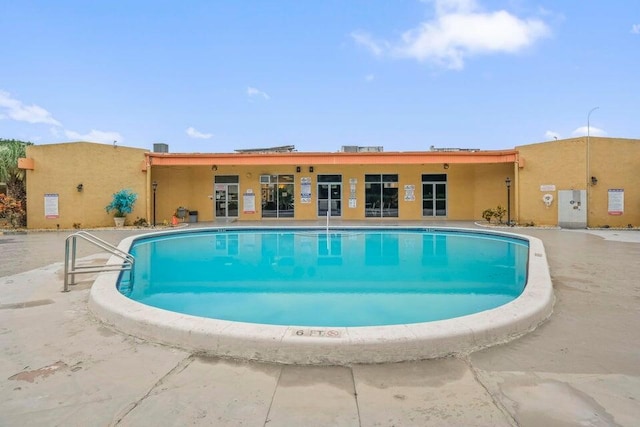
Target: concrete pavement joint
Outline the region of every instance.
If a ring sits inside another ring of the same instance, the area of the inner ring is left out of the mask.
[[[116,421],[113,425],[118,425],[137,407],[146,399],[150,396],[153,391],[164,383],[166,379],[185,370],[195,359],[195,355],[191,354],[179,362],[175,367],[170,370],[164,375],[148,390],[146,394],[136,401],[132,403]]]
[[[283,369],[285,365],[280,365],[279,370],[278,378],[275,385],[271,399],[269,403],[269,405],[263,426],[267,426],[267,424],[271,421],[270,418],[271,411],[273,403],[282,375]]]
[[[358,420],[358,426],[361,427],[362,423],[360,414],[360,410],[358,398],[358,393],[356,385],[355,378],[353,371],[353,367],[349,367],[349,370],[351,374],[351,378],[353,383],[354,395],[355,402]]]
[[[504,415],[506,419],[511,425],[515,427],[520,427],[518,422],[502,403],[489,389],[483,382],[480,378],[478,373],[471,361],[468,355],[464,356],[460,356],[459,359],[463,361],[468,367],[472,374],[475,381],[484,389],[486,393],[490,398],[496,408]]]

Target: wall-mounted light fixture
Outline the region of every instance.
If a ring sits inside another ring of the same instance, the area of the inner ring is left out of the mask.
[[[217,165],[212,165],[211,170],[213,171],[217,171],[218,169]]]
[[[81,183],[79,184],[78,184],[76,188],[78,192],[82,192],[83,190],[83,184]]]
[[[299,166],[296,167],[296,172],[299,172],[297,173],[301,172],[301,167]]]
[[[598,181],[597,177],[593,176],[591,176],[591,183],[592,185],[596,185]]]
[[[443,168],[446,169],[444,170],[449,169],[449,165],[448,163],[444,163],[443,166]]]
[[[312,166],[309,167],[309,171],[310,173],[314,172],[314,167]]]

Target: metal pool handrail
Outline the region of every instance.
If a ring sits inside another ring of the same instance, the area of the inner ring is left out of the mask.
[[[85,231],[81,231],[72,234],[67,237],[65,241],[64,287],[63,292],[69,292],[69,286],[75,284],[75,275],[95,272],[122,271],[131,270],[130,276],[133,277],[133,271],[135,259],[132,255],[119,249],[115,246]],[[97,266],[78,266],[76,263],[77,238],[81,238],[105,251],[122,259],[124,262],[117,264],[108,264]]]

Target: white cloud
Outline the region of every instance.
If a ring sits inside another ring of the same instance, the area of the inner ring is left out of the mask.
[[[208,139],[210,138],[214,135],[210,133],[204,133],[200,132],[193,127],[190,127],[186,129],[186,134],[191,137],[193,138],[200,139]]]
[[[10,93],[2,91],[0,91],[0,118],[8,118],[13,120],[26,122],[35,124],[39,123],[48,124],[56,126],[61,126],[61,123],[53,118],[51,114],[43,108],[34,104],[30,105],[25,105],[20,101],[11,97]]]
[[[471,12],[477,8],[477,0],[432,0],[425,3],[434,2],[436,12],[438,15],[442,15],[454,12],[463,12],[467,13]]]
[[[367,74],[366,76],[365,74],[365,78],[364,76],[366,82],[372,82],[375,78],[376,77],[372,74]]]
[[[270,96],[266,93],[256,88],[252,87],[247,87],[247,94],[249,97],[253,97],[257,96],[262,97],[266,100],[270,100]]]
[[[433,0],[435,15],[433,19],[423,22],[417,27],[403,33],[400,41],[392,44],[376,41],[368,33],[359,32],[351,33],[354,40],[368,49],[376,56],[387,54],[392,57],[414,59],[421,62],[428,61],[450,69],[463,69],[465,60],[470,56],[495,53],[515,53],[532,45],[538,40],[550,34],[550,29],[543,21],[536,19],[522,19],[504,10],[489,12],[482,11],[475,0]]]
[[[553,139],[560,139],[560,134],[554,131],[549,130],[547,131],[546,131],[544,135],[546,139],[550,140]]]
[[[122,142],[124,138],[117,132],[113,132],[111,131],[107,132],[96,130],[92,130],[86,134],[81,134],[77,132],[69,130],[65,130],[64,133],[67,138],[78,141],[94,142],[107,143],[112,143],[115,141]]]
[[[636,34],[640,34],[640,24],[636,24],[632,25],[631,33]]]
[[[593,126],[589,126],[589,134],[592,136],[605,136],[608,134],[602,129],[600,129]],[[587,134],[587,126],[583,126],[576,129],[572,132],[572,135],[577,136],[586,136]]]
[[[368,50],[375,56],[381,56],[388,47],[387,42],[379,41],[375,41],[370,34],[360,31],[351,32],[351,36],[356,43],[362,46]]]

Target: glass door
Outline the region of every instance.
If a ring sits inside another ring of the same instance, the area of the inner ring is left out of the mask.
[[[365,217],[398,217],[399,213],[398,196],[398,174],[367,174],[365,177]]]
[[[341,217],[341,197],[342,179],[341,175],[318,175],[318,198],[317,213],[319,217],[326,217],[330,208],[330,216]]]
[[[215,211],[216,217],[223,218],[227,217],[227,184],[216,184],[215,195]]]
[[[294,203],[294,175],[270,175],[267,183],[263,183],[261,187],[262,199],[262,218],[293,218],[295,210]]]
[[[447,178],[446,174],[422,174],[423,202],[423,217],[447,216],[447,191],[446,184]]]
[[[239,184],[227,184],[227,217],[238,217],[239,211]]]
[[[239,211],[239,191],[238,176],[215,176],[214,199],[214,205],[215,216],[218,218],[234,218],[238,217]]]

